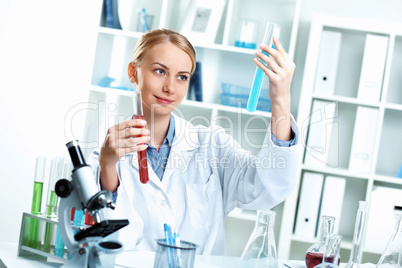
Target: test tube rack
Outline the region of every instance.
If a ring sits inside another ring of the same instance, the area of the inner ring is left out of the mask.
[[[45,227],[47,223],[51,225],[54,233],[58,232],[57,231],[58,222],[57,218],[49,218],[45,216],[40,215],[36,215],[29,213],[24,212],[22,218],[20,235],[18,249],[18,256],[24,257],[30,259],[41,261],[47,261],[49,257],[54,260],[59,261],[63,263],[68,260],[68,252],[65,248],[63,257],[61,257],[54,255],[54,246],[52,246],[48,252],[43,247],[43,240],[46,234],[46,229]],[[36,220],[39,222],[38,227],[40,236],[39,245],[34,247],[30,245],[28,245],[27,240],[29,229],[30,224]]]

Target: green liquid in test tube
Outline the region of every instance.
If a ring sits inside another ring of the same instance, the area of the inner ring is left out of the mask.
[[[58,180],[62,178],[62,171],[64,162],[62,157],[56,157],[52,159],[51,168],[49,178],[48,193],[47,200],[46,217],[50,219],[55,219],[57,216],[57,209],[58,197],[55,192],[55,184]],[[51,244],[55,227],[53,223],[46,222],[45,232],[45,236],[43,246],[43,250],[50,253],[51,248]]]
[[[264,78],[265,73],[258,67],[256,67],[256,69],[253,82],[248,101],[247,106],[247,111],[251,112],[255,111],[257,106],[260,93]],[[274,47],[273,44],[273,36],[278,37],[279,33],[279,29],[275,23],[272,23],[268,22],[266,26],[265,32],[262,44],[265,44],[269,46]],[[267,52],[261,51],[263,53],[267,55],[268,56]]]
[[[34,182],[34,186],[32,202],[31,213],[38,216],[41,214],[42,195],[45,173],[46,159],[43,155],[36,158],[36,164]],[[40,235],[40,220],[32,218],[30,218],[28,226],[27,241],[23,244],[25,244],[32,248],[39,249],[41,244]]]

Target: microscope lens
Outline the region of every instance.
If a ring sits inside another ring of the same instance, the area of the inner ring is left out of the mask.
[[[86,165],[82,152],[79,146],[78,141],[70,141],[70,142],[66,144],[74,167],[75,168]]]

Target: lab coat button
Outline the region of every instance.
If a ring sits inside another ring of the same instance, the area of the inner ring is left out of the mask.
[[[162,200],[164,201],[161,201],[160,205],[163,207],[165,207],[167,204],[166,200]]]

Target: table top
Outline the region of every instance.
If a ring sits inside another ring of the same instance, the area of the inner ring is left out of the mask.
[[[52,267],[59,267],[63,264],[57,261],[45,262],[37,261],[18,256],[18,244],[14,243],[10,243],[0,242],[0,268],[7,267],[47,268]],[[115,267],[133,267],[134,263],[136,268],[146,268],[153,267],[155,253],[147,251],[124,251],[116,256]],[[214,256],[196,255],[194,268],[230,268],[237,267],[239,257],[223,256]],[[305,268],[304,262],[300,261],[285,261],[278,260],[279,268]]]

